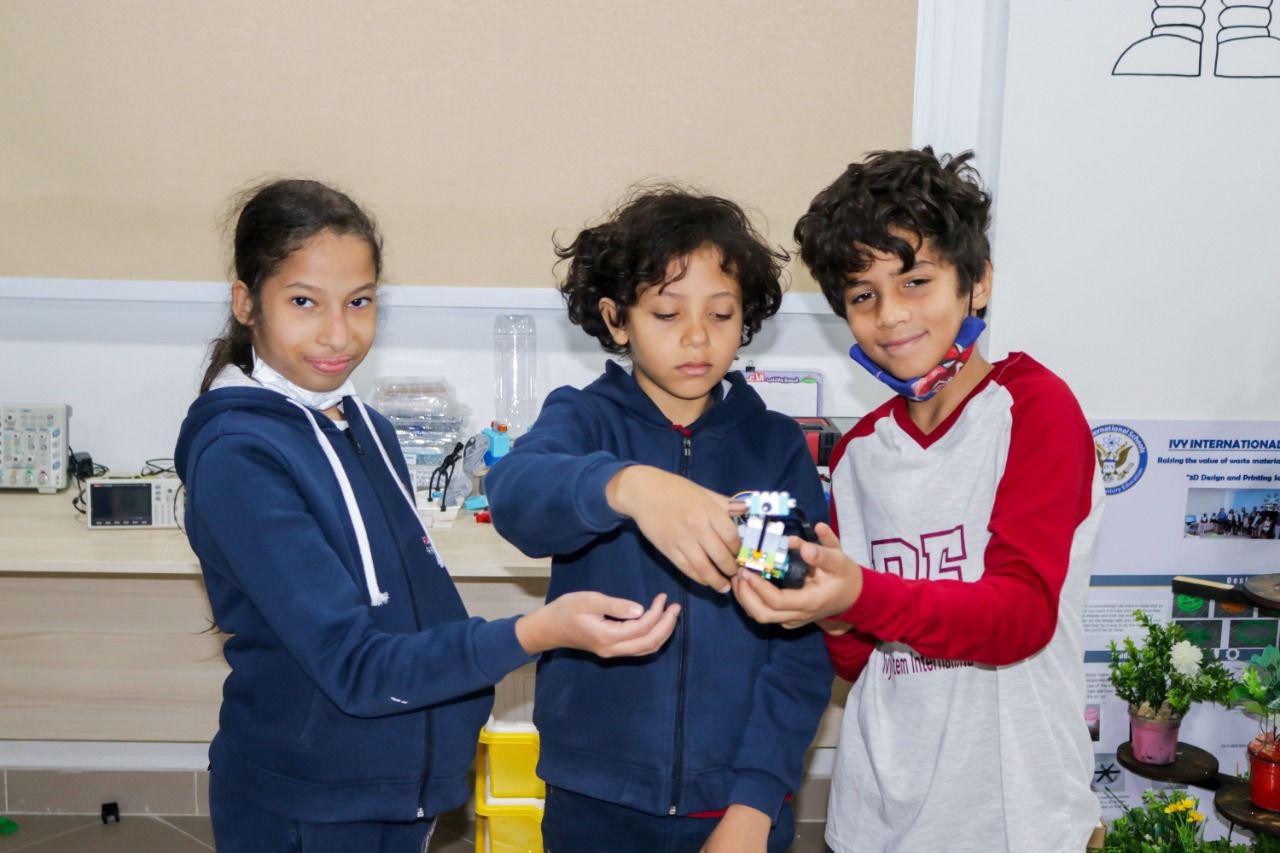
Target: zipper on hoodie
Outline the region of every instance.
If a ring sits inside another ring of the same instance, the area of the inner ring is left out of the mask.
[[[434,745],[432,737],[434,727],[432,711],[424,708],[424,736],[423,755],[424,761],[422,781],[420,786],[419,803],[416,816],[420,819],[426,817],[424,807],[427,784],[434,761]],[[423,623],[417,606],[412,573],[406,564],[404,572],[408,595],[416,631],[421,632],[423,628]],[[357,453],[359,448],[357,443]]]
[[[420,819],[426,817],[424,806],[427,784],[434,759],[434,745],[432,740],[433,724],[431,709],[423,711],[425,729],[423,751],[424,765],[416,817]],[[412,574],[406,565],[404,574],[409,593],[408,597],[416,631],[420,633],[423,629],[423,623],[417,606]],[[364,456],[364,451],[350,425],[344,431],[358,456]],[[366,470],[366,475],[372,477]]]
[[[427,784],[434,761],[433,724],[432,710],[424,709],[424,723],[425,727],[423,751],[424,762],[417,814],[417,818],[425,818],[424,806]],[[405,570],[406,584],[408,588],[411,608],[414,617],[415,627],[419,633],[423,630],[422,622],[418,610],[413,585],[412,574],[406,565]]]
[[[680,632],[680,652],[677,665],[676,682],[676,709],[673,739],[673,782],[672,801],[668,811],[669,816],[677,816],[682,786],[683,762],[683,729],[685,702],[685,673],[688,655],[688,615],[689,579],[681,573],[680,578],[680,599],[682,618],[678,623]],[[682,436],[679,472],[683,478],[690,479],[692,460],[692,432],[683,425],[672,425]]]
[[[351,428],[348,426],[344,431],[344,432],[354,449],[357,455],[363,456],[364,452],[362,447]]]

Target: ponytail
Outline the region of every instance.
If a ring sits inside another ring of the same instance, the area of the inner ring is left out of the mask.
[[[253,356],[251,329],[239,321],[233,314],[229,319],[223,334],[210,343],[208,354],[208,365],[200,385],[200,394],[206,393],[222,370],[229,365],[234,365],[242,370],[247,375],[252,372]],[[255,313],[259,310],[255,301]]]

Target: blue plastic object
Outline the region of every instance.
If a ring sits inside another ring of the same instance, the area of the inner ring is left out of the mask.
[[[482,433],[489,438],[490,444],[489,450],[484,454],[484,461],[486,465],[491,466],[498,460],[510,452],[510,436],[506,430],[491,426],[483,429]]]

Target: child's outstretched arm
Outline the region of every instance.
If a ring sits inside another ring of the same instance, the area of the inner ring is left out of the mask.
[[[920,654],[933,657],[968,660],[987,665],[1003,665],[1022,660],[1047,645],[1056,630],[1058,598],[1067,573],[1075,530],[1091,511],[1095,460],[1088,427],[1079,411],[1042,404],[1028,407],[1015,419],[1005,471],[998,487],[989,526],[992,535],[984,554],[984,575],[974,583],[954,580],[906,580],[894,574],[865,570],[847,556],[830,530],[820,536],[820,545],[804,544],[802,552],[815,571],[801,590],[776,590],[745,576],[738,581],[744,607],[758,620],[792,626],[835,616],[881,641],[906,643]]]
[[[486,476],[486,491],[497,531],[530,556],[571,553],[631,518],[645,535],[679,570],[698,583],[727,592],[730,577],[736,570],[737,529],[730,517],[735,502],[679,476],[651,467],[620,460],[616,455],[598,449],[601,441],[593,434],[589,406],[575,389],[563,388],[551,393],[535,425]]]
[[[824,632],[824,641],[836,674],[841,678],[851,683],[856,681],[864,669],[876,644],[875,638],[852,629],[851,625],[834,618],[818,620],[818,625]],[[836,485],[832,482],[833,500],[829,502],[831,529],[836,537],[840,536],[839,516],[834,496]],[[834,472],[845,450],[845,444],[839,444],[830,461],[830,470]],[[855,519],[853,526],[856,530],[859,526]]]
[[[594,593],[571,593],[527,616],[487,621],[475,618],[443,623],[415,633],[386,633],[373,624],[366,587],[357,584],[327,540],[304,496],[294,487],[284,464],[258,436],[233,434],[217,438],[201,455],[189,483],[196,512],[191,533],[225,558],[226,581],[237,587],[321,691],[345,713],[366,718],[400,713],[462,696],[492,685],[539,652],[562,646],[584,649],[605,656],[648,654],[663,645],[674,628],[680,609],[658,597],[647,611],[641,604]],[[235,633],[234,612],[221,628]],[[252,495],[254,499],[227,499],[227,495]]]
[[[735,556],[739,543],[739,535],[730,515],[745,508],[728,498],[677,475],[650,466],[634,465],[621,470],[606,486],[606,495],[611,506],[635,521],[642,534],[684,574],[697,583],[709,586],[722,593],[729,591],[731,577],[739,571]]]
[[[591,405],[580,390],[566,387],[553,391],[546,400],[538,418],[528,432],[516,440],[510,453],[496,463],[486,475],[485,488],[496,530],[523,552],[535,557],[569,553],[585,546],[600,534],[612,530],[624,521],[624,517],[610,506],[604,496],[606,484],[627,465],[614,454],[599,449],[601,442],[591,423]]]
[[[659,594],[647,610],[637,603],[591,591],[566,593],[515,622],[516,636],[526,652],[532,655],[558,648],[571,648],[587,651],[603,658],[648,655],[660,649],[672,634],[681,608],[679,604],[666,605],[666,594]]]

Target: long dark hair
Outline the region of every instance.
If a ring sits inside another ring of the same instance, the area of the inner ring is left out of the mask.
[[[263,283],[273,275],[284,261],[310,239],[323,232],[356,236],[367,242],[374,267],[376,281],[382,274],[382,238],[372,217],[345,193],[317,181],[297,179],[270,180],[240,193],[233,209],[235,218],[232,271],[236,279],[246,285],[253,300],[253,318],[258,319],[261,310],[259,296]],[[200,386],[201,393],[207,392],[215,378],[226,366],[234,364],[249,374],[253,366],[251,329],[230,312],[224,332],[210,344],[207,367]]]

